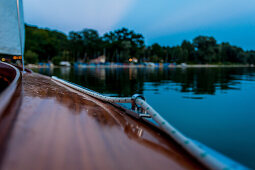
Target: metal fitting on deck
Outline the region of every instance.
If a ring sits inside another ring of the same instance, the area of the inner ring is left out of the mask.
[[[137,98],[140,98],[145,101],[145,99],[142,95],[138,94],[134,94],[131,98],[133,98],[131,99],[135,101]]]
[[[145,101],[145,99],[142,95],[138,94],[134,94],[131,99],[132,99],[132,110],[136,111],[139,115],[139,117],[151,118],[149,117],[151,116],[147,114],[145,110],[141,107],[140,107],[136,104],[136,100],[139,98]]]
[[[136,103],[136,100],[139,98],[143,99],[141,100],[145,100],[145,99],[142,95],[138,94],[134,94],[131,98],[132,102],[132,110],[138,111],[139,113],[139,107]]]

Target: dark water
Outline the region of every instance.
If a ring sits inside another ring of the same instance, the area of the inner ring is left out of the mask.
[[[113,96],[131,96],[136,93],[143,94],[148,102],[157,110],[173,125],[188,136],[205,144],[218,151],[247,166],[255,169],[255,72],[255,68],[189,68],[185,69],[177,68],[168,69],[154,68],[91,68],[83,69],[63,68],[53,69],[40,69],[36,71],[46,75],[54,75],[102,93]]]

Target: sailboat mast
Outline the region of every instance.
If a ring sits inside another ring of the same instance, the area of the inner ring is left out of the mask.
[[[18,14],[17,18],[18,16],[18,20],[19,34],[20,44],[22,59],[22,67],[23,73],[25,71],[24,62],[24,57],[23,46],[22,42],[21,27],[20,14],[20,10],[19,6],[20,8],[19,0],[17,0],[17,16]]]

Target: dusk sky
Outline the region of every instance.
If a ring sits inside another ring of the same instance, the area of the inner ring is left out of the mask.
[[[209,1],[201,0],[159,0],[155,1],[149,0],[23,0],[25,17],[25,22],[29,24],[58,30],[67,33],[72,30],[77,31],[87,28],[92,28],[98,30],[101,35],[109,31],[123,27],[126,27],[144,35],[145,39],[147,45],[157,42],[162,45],[173,45],[180,44],[184,39],[191,40],[199,35],[204,35],[213,36],[220,42],[229,42],[234,45],[240,46],[248,50],[255,49],[255,0],[213,0]]]

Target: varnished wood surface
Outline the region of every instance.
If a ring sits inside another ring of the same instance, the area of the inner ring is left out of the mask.
[[[1,62],[0,63],[0,75],[2,79],[6,79],[4,80],[6,81],[10,84],[13,79],[15,78],[16,74],[16,70],[14,69],[10,66],[5,63]]]
[[[123,170],[128,169],[142,169],[146,170],[153,169],[203,169],[203,167],[166,136],[157,132],[148,126],[126,115],[119,109],[107,103],[102,102],[80,93],[74,90],[55,83],[48,77],[33,73],[23,75],[23,80],[12,101],[12,105],[8,107],[5,113],[0,120],[0,168],[6,170],[10,169],[15,170],[58,170],[69,169],[73,170],[84,169],[119,169]]]
[[[11,84],[11,83],[14,79],[16,75],[16,70],[14,69],[10,66],[2,62],[0,62],[0,95],[2,91]]]
[[[0,62],[0,116],[2,115],[8,105],[14,94],[17,88],[21,81],[20,72],[17,68],[9,64],[2,62]]]

